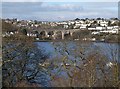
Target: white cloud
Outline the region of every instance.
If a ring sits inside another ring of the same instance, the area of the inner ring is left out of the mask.
[[[97,12],[88,12],[90,13],[86,12],[79,13],[81,12],[77,13],[75,13],[76,18],[77,17],[84,16],[95,16],[100,14]]]
[[[36,19],[49,21],[62,20],[66,20],[78,18],[91,18],[102,17],[106,18],[117,17],[118,13],[117,9],[117,5],[112,3],[3,3],[3,17],[6,18],[13,18],[17,17],[15,18],[30,19],[34,19],[32,20]]]
[[[63,4],[62,3],[61,8],[65,8],[65,9],[69,8],[71,10],[75,10],[79,9],[79,11],[83,9],[83,7],[75,4]]]
[[[65,16],[59,16],[56,18],[61,19],[65,19]]]
[[[52,4],[42,3],[41,7],[42,7],[43,10],[56,11],[82,11],[83,9],[83,7],[79,5],[66,3],[64,4]]]

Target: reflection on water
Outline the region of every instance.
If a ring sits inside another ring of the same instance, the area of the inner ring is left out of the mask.
[[[94,42],[90,44],[89,48],[87,47],[85,47],[86,52],[90,52],[88,53],[93,52],[90,50],[97,50],[101,53],[105,55],[106,55],[106,56],[109,60],[113,60],[113,57],[118,60],[119,56],[118,52],[119,50],[119,46],[120,44],[114,43],[108,43],[98,42]],[[63,53],[63,55],[67,55],[67,54],[63,49],[62,51],[62,47],[65,47],[61,45],[65,44],[61,42],[57,42],[61,48],[60,50],[56,52],[56,47],[55,46],[57,45],[53,45],[53,42],[36,42],[36,43],[39,49],[40,48],[41,48],[45,50],[45,53],[50,54],[50,59],[51,59],[59,55],[60,57],[61,54],[59,53]],[[68,43],[67,44],[67,50],[69,53],[69,49],[72,50],[76,48],[76,47],[81,45],[77,44],[77,46],[75,42],[70,42]],[[69,58],[74,58],[72,56]]]
[[[51,60],[53,59],[52,63],[53,62],[56,61],[55,62],[58,66],[58,67],[51,70],[50,72],[54,74],[57,74],[59,72],[59,74],[57,75],[61,76],[65,76],[66,78],[68,77],[67,72],[61,69],[60,68],[62,62],[60,61],[63,59],[55,61],[56,60],[54,60],[55,58],[59,59],[66,56],[68,60],[69,59],[73,61],[76,61],[77,64],[76,65],[81,63],[82,64],[80,60],[80,58],[77,54],[77,52],[75,52],[75,48],[77,51],[80,50],[79,52],[81,52],[82,51],[86,57],[90,54],[94,52],[99,52],[106,57],[108,57],[106,58],[110,60],[108,61],[115,61],[117,60],[118,62],[119,56],[119,46],[120,44],[115,43],[111,43],[95,42],[87,43],[83,44],[85,43],[80,43],[74,42],[70,41],[72,42],[54,42],[56,43],[50,42],[35,42],[35,43],[40,50],[42,48],[44,51],[45,52],[43,53],[50,54],[50,58]],[[99,73],[99,71],[97,71],[99,76],[102,76]],[[69,63],[71,63],[70,61]],[[60,72],[58,71],[60,70]],[[49,86],[48,84],[47,86]],[[47,77],[47,74],[46,75]]]

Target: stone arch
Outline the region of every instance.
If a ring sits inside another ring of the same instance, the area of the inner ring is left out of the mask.
[[[49,31],[48,34],[49,38],[52,39],[53,39],[54,31]]]
[[[37,39],[39,36],[39,32],[36,30],[34,30],[33,33],[36,34]]]
[[[53,35],[54,33],[54,31],[50,31],[49,30],[48,35]]]
[[[79,35],[77,31],[76,31],[72,33],[72,38],[75,39],[79,39]]]
[[[46,31],[42,31],[38,34],[40,34],[40,38],[44,39],[45,37],[46,39]]]
[[[64,34],[64,39],[71,39],[71,36],[70,31],[65,31]]]
[[[60,31],[56,31],[55,34],[55,39],[62,39],[62,32]]]

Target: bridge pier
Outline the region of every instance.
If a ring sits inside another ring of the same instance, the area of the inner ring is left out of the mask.
[[[62,39],[64,39],[64,32],[62,32]]]
[[[73,37],[74,32],[78,31],[79,29],[65,30],[56,30],[52,29],[54,30],[40,30],[39,33],[41,35],[45,37],[50,37],[54,38],[52,39],[57,39],[57,36],[59,36],[58,39],[60,38],[61,39],[65,39],[65,33],[66,34],[68,34],[66,36],[68,36],[68,35],[72,37]],[[50,31],[52,31],[51,37],[49,34]],[[42,32],[42,33],[41,34],[41,32]]]
[[[56,32],[55,30],[53,36],[52,34],[53,39],[56,39]]]
[[[73,32],[70,32],[70,36],[72,37],[73,36]]]
[[[48,34],[47,30],[46,32],[45,30],[45,37],[49,37]]]

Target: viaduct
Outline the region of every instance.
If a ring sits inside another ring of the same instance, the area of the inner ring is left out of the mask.
[[[61,35],[61,39],[64,39],[66,33],[67,34],[68,34],[72,37],[75,31],[76,32],[80,31],[80,29],[67,29],[69,30],[63,29],[44,29],[40,30],[35,30],[39,33],[38,34],[45,36],[43,37],[50,37],[50,36],[54,38],[52,39],[57,39],[55,38],[59,35]]]

